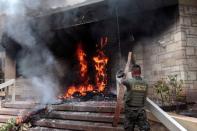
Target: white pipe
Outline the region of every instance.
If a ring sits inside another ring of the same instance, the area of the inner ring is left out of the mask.
[[[145,100],[147,101],[146,104],[147,104],[146,106],[157,119],[171,131],[187,131],[187,129],[186,129],[175,120],[169,115],[164,111],[156,104],[148,98]]]

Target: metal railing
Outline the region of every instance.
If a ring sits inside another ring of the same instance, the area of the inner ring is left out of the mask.
[[[0,84],[0,92],[5,92],[5,97],[7,98],[9,94],[10,88],[12,90],[11,94],[11,98],[12,102],[15,102],[15,96],[16,92],[15,94],[16,90],[15,79],[11,79],[6,81],[5,82]]]
[[[186,129],[175,120],[169,115],[164,111],[156,104],[148,98],[146,99],[147,103],[146,101],[147,105],[146,106],[149,111],[164,125],[171,131],[187,131],[187,129]]]

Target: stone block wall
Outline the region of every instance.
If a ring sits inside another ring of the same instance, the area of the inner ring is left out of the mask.
[[[193,0],[187,0],[187,4],[180,2],[176,13],[174,18],[175,20],[174,24],[168,26],[163,32],[156,36],[145,38],[139,42],[134,46],[134,51],[137,55],[137,61],[143,68],[143,75],[147,81],[151,84],[155,83],[157,81],[162,78],[167,78],[168,75],[173,75],[177,74],[179,79],[184,80],[184,87],[187,89],[197,89],[197,1],[192,3],[189,2]]]
[[[184,43],[184,46],[183,46],[185,53],[185,61],[184,65],[185,75],[185,86],[192,89],[197,89],[197,5],[193,4],[180,4],[179,7],[180,23],[180,27],[182,34],[182,43]]]
[[[173,75],[177,74],[180,80],[181,79],[185,79],[184,66],[185,59],[186,53],[183,46],[184,44],[182,41],[182,33],[179,26],[179,22],[177,19],[177,22],[172,25],[169,26],[164,32],[159,35],[146,38],[138,43],[137,44],[134,48],[134,52],[137,56],[137,63],[141,65],[143,68],[142,74],[149,83],[152,84],[161,79],[162,78],[167,78],[168,75]]]

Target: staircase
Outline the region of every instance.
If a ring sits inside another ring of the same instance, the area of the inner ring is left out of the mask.
[[[48,108],[52,110],[50,113],[43,116],[32,125],[36,126],[34,127],[29,131],[39,131],[44,130],[49,131],[76,130],[97,131],[124,131],[123,124],[124,115],[122,113],[120,117],[120,122],[118,127],[113,127],[112,124],[115,107],[115,102],[73,102],[75,103],[70,103],[59,105],[52,105],[48,107]],[[150,121],[151,125],[151,129],[154,131],[157,130],[164,131],[168,131],[163,125],[155,121],[151,120]]]
[[[121,114],[120,118],[120,122],[118,127],[114,127],[113,128],[112,123],[115,107],[115,102],[95,102],[88,101],[90,102],[79,102],[67,103],[59,105],[49,105],[48,108],[50,111],[48,114],[42,115],[40,119],[39,119],[33,123],[33,127],[28,131],[63,131],[75,130],[98,131],[123,131],[123,124],[124,114]],[[11,118],[15,118],[20,114],[32,109],[32,108],[36,107],[35,103],[31,101],[17,101],[13,103],[9,102],[2,104],[2,108],[0,108],[0,126],[4,124],[7,120]],[[154,117],[151,112],[147,111],[147,117],[148,115],[149,122],[151,125],[151,130],[154,131],[158,130],[161,131],[168,131],[168,130],[164,125],[159,122],[159,120]]]
[[[73,103],[69,103],[60,105],[54,105],[47,107],[52,110],[50,113],[44,116],[39,120],[34,123],[35,128],[32,128],[31,131],[40,131],[41,129],[50,130],[54,129],[63,130],[78,130],[99,131],[123,131],[123,125],[121,124],[117,127],[113,127],[112,125],[113,115],[115,104],[114,102],[77,102]],[[121,122],[123,118],[123,114],[121,117]]]
[[[16,118],[19,115],[34,107],[35,103],[34,105],[33,102],[29,101],[17,101],[13,103],[10,102],[2,103],[0,110],[0,126],[7,122],[8,120],[12,118]]]

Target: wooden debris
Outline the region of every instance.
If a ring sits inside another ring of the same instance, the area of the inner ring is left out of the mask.
[[[123,106],[123,100],[125,89],[123,85],[119,83],[117,85],[119,86],[119,90],[117,98],[117,103],[116,105],[114,117],[113,124],[114,127],[118,126],[119,120],[121,109]],[[131,62],[132,52],[129,52],[128,57],[127,63],[124,71],[124,72],[126,76],[129,70],[129,66]]]

